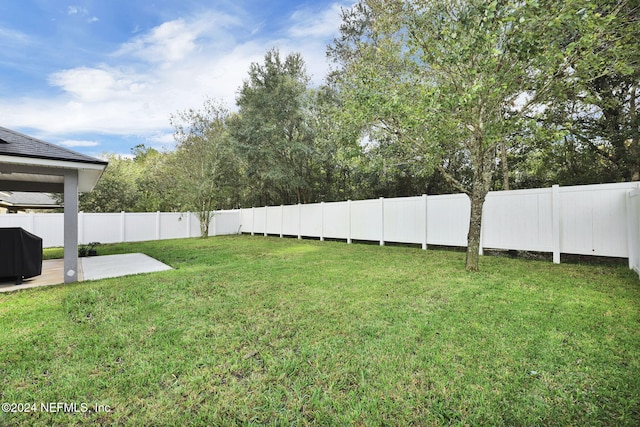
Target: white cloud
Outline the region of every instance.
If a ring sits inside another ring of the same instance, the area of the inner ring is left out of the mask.
[[[242,25],[239,20],[226,14],[212,12],[201,15],[194,19],[188,19],[182,18],[166,22],[156,27],[146,34],[141,35],[126,43],[115,53],[115,57],[125,57],[130,56],[150,63],[167,62],[171,63],[182,60],[193,53],[202,53],[202,49],[217,45],[222,46],[233,39],[227,30]]]
[[[87,23],[88,23],[92,24],[90,23],[98,22],[99,20],[99,18],[95,16],[92,17],[88,19],[87,18]]]
[[[254,21],[214,11],[168,21],[148,31],[140,31],[114,52],[103,57],[104,62],[53,72],[48,79],[49,84],[60,90],[56,97],[40,98],[0,99],[0,115],[5,126],[36,129],[54,139],[64,139],[66,135],[95,132],[111,135],[142,136],[153,144],[167,145],[174,142],[169,122],[170,115],[188,108],[199,108],[207,97],[223,101],[230,109],[234,109],[236,92],[246,77],[251,62],[261,62],[267,49],[277,47],[283,55],[294,51],[301,53],[316,84],[320,82],[328,70],[325,54],[327,37],[337,31],[339,17],[337,4],[318,15],[321,19],[311,26],[311,12],[297,12],[290,17],[290,28],[283,29],[288,38],[273,39],[262,35],[262,31],[251,34],[258,24]]]
[[[146,83],[143,81],[145,77],[106,67],[104,68],[91,68],[81,67],[53,73],[48,80],[51,85],[59,87],[79,101],[93,102],[107,100],[117,98],[124,98],[134,96],[144,90]]]
[[[341,5],[335,2],[327,9],[318,13],[316,9],[302,9],[293,13],[290,18],[293,24],[289,31],[291,36],[296,38],[303,37],[325,38],[334,35],[339,27],[341,20]]]
[[[8,44],[24,44],[29,42],[29,36],[26,34],[19,31],[14,30],[0,27],[0,40],[5,47]]]
[[[62,141],[58,144],[68,147],[92,147],[100,145],[100,143],[95,141],[79,140],[64,140],[66,141]]]
[[[77,14],[86,15],[88,12],[86,8],[72,5],[69,5],[67,9],[67,14],[70,15],[75,15]]]

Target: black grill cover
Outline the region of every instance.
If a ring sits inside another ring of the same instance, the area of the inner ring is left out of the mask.
[[[22,279],[36,276],[42,274],[42,239],[39,237],[28,232],[21,228],[0,228],[0,277],[7,277],[16,278],[16,284],[22,283]]]

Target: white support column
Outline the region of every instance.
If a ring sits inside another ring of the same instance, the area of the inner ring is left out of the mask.
[[[427,194],[423,194],[422,197],[423,206],[424,218],[424,232],[423,236],[422,249],[425,250],[427,249],[428,235],[428,198]]]
[[[560,202],[561,204],[560,196],[560,192],[559,185],[552,185],[552,239],[553,263],[560,264],[561,238],[560,222],[561,209]]]
[[[385,233],[384,232],[385,228],[384,213],[384,197],[380,197],[380,203],[381,221],[381,225],[380,246],[384,246],[385,242],[384,241],[384,237]]]
[[[78,171],[74,169],[72,170],[66,170],[64,174],[64,270],[64,283],[70,283],[77,282],[78,278]]]
[[[324,201],[320,203],[321,213],[321,218],[320,237],[320,241],[324,241]]]
[[[351,239],[352,231],[352,224],[351,226],[352,218],[352,201],[348,199],[348,231],[347,244],[351,244],[352,242],[352,237]]]

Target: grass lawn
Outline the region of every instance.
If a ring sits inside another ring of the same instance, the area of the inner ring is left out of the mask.
[[[640,279],[624,266],[563,264],[496,257],[482,257],[480,274],[465,273],[463,252],[245,236],[235,236],[99,246],[99,254],[143,252],[175,267],[173,271],[0,294],[0,402],[36,405],[29,413],[0,413],[0,425],[82,425],[92,422],[105,425],[435,425],[576,425],[640,426]],[[42,411],[57,402],[76,405],[75,412],[64,412],[64,407],[53,405],[54,412]]]

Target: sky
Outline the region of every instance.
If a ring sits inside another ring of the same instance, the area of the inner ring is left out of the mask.
[[[214,0],[1,0],[0,5],[0,126],[14,130],[98,158],[104,153],[130,155],[132,147],[141,144],[161,150],[173,149],[174,143],[170,115],[188,109],[202,107],[207,97],[219,101],[234,111],[237,91],[247,77],[250,64],[262,61],[268,49],[277,48],[282,56],[292,52],[301,52],[314,85],[321,84],[329,69],[325,46],[338,34],[341,7],[348,7],[354,1]]]

